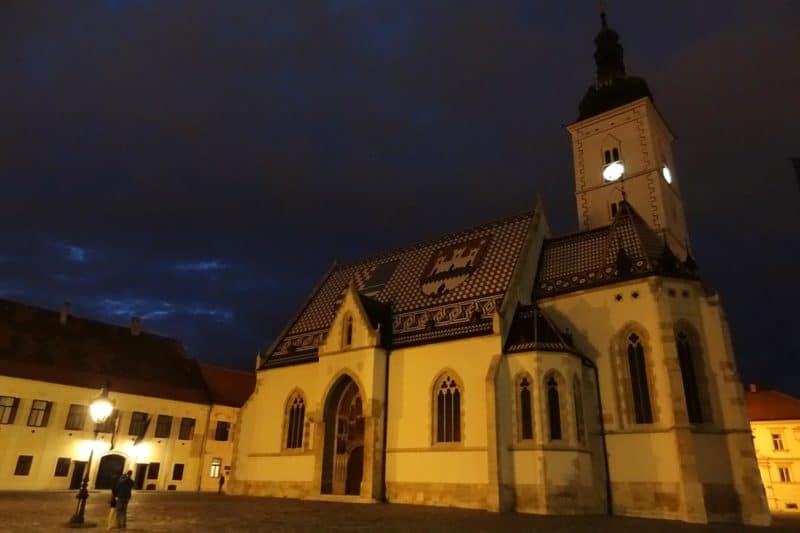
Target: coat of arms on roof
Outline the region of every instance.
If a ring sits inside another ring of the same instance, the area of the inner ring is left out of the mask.
[[[460,285],[469,278],[474,271],[479,267],[489,243],[490,237],[486,236],[461,243],[453,244],[435,251],[423,271],[423,276],[420,281],[422,292],[429,296],[439,296]]]

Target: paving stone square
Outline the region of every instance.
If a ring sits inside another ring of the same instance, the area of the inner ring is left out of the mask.
[[[541,516],[513,513],[492,513],[484,511],[404,505],[363,504],[190,493],[135,492],[128,509],[128,532],[228,532],[247,531],[288,533],[313,531],[354,532],[497,532],[516,531],[594,533],[629,532],[677,533],[690,532],[720,533],[729,532],[800,531],[800,517],[777,517],[775,525],[769,529],[718,524],[698,525],[669,521],[599,516]],[[0,532],[28,532],[67,531],[65,525],[75,508],[75,492],[0,492]],[[108,508],[107,503],[109,496],[107,492],[92,492],[86,508],[86,519],[99,525],[90,531],[104,531]]]

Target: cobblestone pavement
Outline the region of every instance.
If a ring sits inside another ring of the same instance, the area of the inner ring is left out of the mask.
[[[129,507],[128,532],[223,532],[241,531],[286,532],[306,531],[363,532],[412,532],[517,531],[590,533],[622,532],[686,533],[762,532],[766,529],[716,524],[705,526],[669,521],[598,516],[584,517],[557,517],[403,505],[356,504],[189,493],[135,493]],[[62,530],[75,508],[74,492],[0,492],[0,531],[33,532]],[[108,492],[92,492],[86,510],[86,518],[99,524],[95,531],[104,530]],[[769,531],[800,531],[800,518],[780,517]]]

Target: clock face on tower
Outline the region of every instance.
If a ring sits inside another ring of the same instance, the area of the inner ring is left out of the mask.
[[[672,175],[670,169],[665,164],[662,169],[662,175],[666,182],[670,184],[672,183]]]
[[[602,174],[604,180],[610,182],[616,181],[621,178],[624,173],[624,166],[621,161],[614,161],[604,167]]]

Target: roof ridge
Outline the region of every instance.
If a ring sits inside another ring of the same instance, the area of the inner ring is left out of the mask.
[[[509,223],[513,221],[533,216],[536,210],[527,210],[527,211],[498,219],[464,229],[450,232],[431,238],[372,255],[350,262],[344,262],[335,266],[334,270],[342,270],[356,266],[363,263],[374,262],[381,259],[408,252],[408,251],[449,238],[453,238],[462,234],[466,234],[491,228]]]
[[[127,326],[94,318],[72,314],[71,310],[68,315],[68,323],[71,321],[80,321],[85,323],[98,325],[108,328],[113,328],[125,331],[130,331],[130,326]],[[61,311],[40,306],[18,301],[0,298],[0,305],[5,304],[9,304],[13,306],[18,306],[25,307],[32,310],[49,314],[58,318]],[[176,342],[183,346],[182,341],[176,337],[172,337],[151,331],[149,331],[143,328],[138,335],[142,336],[146,336]]]
[[[557,236],[553,237],[546,238],[546,242],[553,243],[562,240],[579,236],[586,234],[599,233],[603,231],[607,231],[611,226],[610,224],[608,225],[600,226],[598,227],[584,230],[580,230]]]

